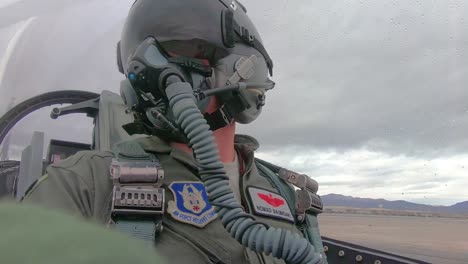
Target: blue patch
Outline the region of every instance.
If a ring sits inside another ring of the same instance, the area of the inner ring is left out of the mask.
[[[208,196],[204,184],[200,182],[187,182],[174,182],[168,185],[174,196],[174,201],[168,201],[168,211],[175,220],[186,223],[199,227],[203,227],[214,220],[217,216],[212,205],[208,202]]]

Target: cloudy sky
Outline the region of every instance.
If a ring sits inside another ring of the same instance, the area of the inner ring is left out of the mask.
[[[274,77],[277,87],[267,94],[267,104],[261,117],[253,124],[238,127],[240,132],[254,135],[262,144],[258,156],[319,180],[321,194],[334,193],[371,198],[402,199],[423,203],[448,205],[468,199],[465,188],[468,184],[468,91],[468,4],[464,1],[379,1],[353,0],[331,1],[285,0],[265,1],[243,0],[251,18],[256,24],[266,46],[275,63]],[[66,89],[78,89],[98,92],[104,89],[118,92],[121,76],[117,71],[114,58],[115,47],[124,18],[133,0],[43,0],[40,5],[36,0],[0,0],[0,77],[0,97],[1,113],[13,96],[18,102],[46,91]],[[48,137],[86,142],[90,140],[91,122],[84,117],[69,116],[54,122],[48,119],[49,108],[31,115],[17,126],[13,132],[11,156],[16,156],[27,143],[32,129],[45,131]],[[12,42],[18,43],[11,50]],[[2,68],[2,61],[8,64]]]

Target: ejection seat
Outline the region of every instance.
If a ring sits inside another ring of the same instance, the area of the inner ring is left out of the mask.
[[[13,108],[0,118],[0,144],[14,125],[27,115],[43,107],[59,104],[72,104],[67,106],[58,108],[53,108],[50,114],[51,118],[56,119],[61,116],[69,114],[84,113],[89,117],[94,119],[94,124],[91,144],[86,144],[78,142],[74,142],[52,139],[49,143],[47,154],[45,158],[42,156],[43,142],[44,135],[40,132],[35,132],[30,146],[26,147],[21,157],[19,172],[15,176],[15,185],[12,191],[14,196],[19,200],[31,185],[43,174],[45,167],[52,163],[70,156],[81,150],[98,150],[102,151],[111,150],[113,144],[119,141],[139,137],[143,135],[135,135],[131,136],[121,127],[125,124],[133,122],[133,116],[125,110],[127,108],[120,95],[110,91],[104,90],[100,95],[95,93],[76,91],[59,91],[46,93],[29,99]]]

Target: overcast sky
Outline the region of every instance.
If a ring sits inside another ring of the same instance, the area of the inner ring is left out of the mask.
[[[375,198],[398,199],[434,204],[450,204],[468,199],[463,187],[468,185],[467,169],[468,165],[468,54],[468,4],[464,1],[332,1],[286,0],[264,1],[244,0],[248,13],[262,35],[264,43],[275,63],[274,76],[277,88],[267,93],[267,102],[262,115],[255,123],[239,127],[240,132],[252,134],[261,142],[259,156],[319,180],[321,194],[332,193]],[[121,77],[115,65],[115,44],[118,40],[122,24],[132,0],[74,0],[42,0],[40,6],[36,0],[0,0],[0,61],[5,60],[8,44],[29,19],[35,17],[22,34],[5,69],[0,89],[0,104],[5,106],[13,96],[18,102],[46,91],[65,89],[78,89],[98,92],[104,89],[118,92]],[[90,138],[91,122],[84,117],[67,117],[57,121],[48,120],[48,110],[37,112],[15,128],[12,151],[15,156],[27,143],[32,129],[44,130],[49,137],[87,142]]]

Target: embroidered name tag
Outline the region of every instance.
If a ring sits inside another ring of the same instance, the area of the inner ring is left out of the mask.
[[[288,205],[285,199],[280,195],[270,191],[253,187],[249,187],[248,190],[252,203],[255,213],[259,215],[282,219],[287,221],[294,222],[294,218]]]
[[[217,215],[214,210],[214,208],[209,202],[205,187],[202,182],[193,182],[189,181],[187,182],[174,182],[169,185],[169,187],[173,194],[175,201],[168,201],[168,211],[175,220],[193,225],[201,228],[216,219]]]

